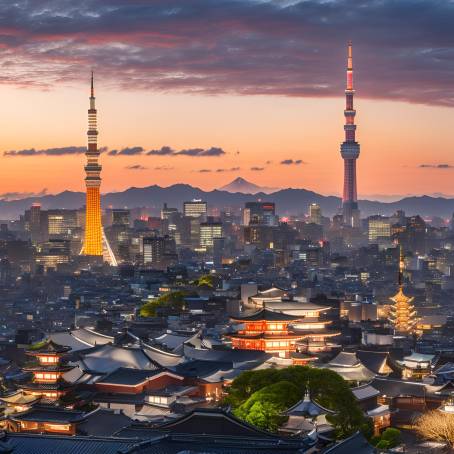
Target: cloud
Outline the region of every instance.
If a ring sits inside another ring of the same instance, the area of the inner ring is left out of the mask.
[[[126,166],[125,169],[130,170],[145,170],[148,168],[139,164],[135,164],[135,165]]]
[[[441,169],[450,169],[454,168],[454,166],[449,164],[445,164],[443,163],[441,164],[423,164],[419,165],[419,168],[424,168]]]
[[[290,159],[285,159],[280,162],[281,165],[299,165],[303,164],[303,161],[300,159],[296,160]]]
[[[293,0],[283,1],[217,0],[157,0],[150,2],[138,0],[85,0],[76,4],[69,0],[0,1],[0,16],[2,20],[0,64],[2,68],[1,83],[25,87],[48,87],[80,83],[80,68],[94,67],[102,85],[125,90],[151,90],[155,91],[218,94],[305,96],[341,96],[344,87],[345,43],[351,38],[354,43],[354,63],[358,76],[355,80],[360,97],[379,98],[442,105],[454,105],[454,36],[451,29],[454,18],[454,2],[438,0]]]
[[[13,157],[44,156],[54,156],[73,155],[85,153],[87,148],[85,147],[71,146],[66,147],[41,149],[30,148],[30,149],[13,150],[5,151],[3,153],[4,156]]]
[[[150,150],[146,153],[147,155],[168,156],[180,156],[203,157],[217,157],[227,154],[222,148],[216,147],[212,147],[207,149],[199,148],[192,148],[179,150],[175,150],[168,146],[164,146],[159,149]]]
[[[138,155],[142,154],[144,150],[143,147],[137,146],[135,147],[127,147],[119,150],[115,149],[109,151],[107,155],[113,156],[117,156],[121,155],[130,156]]]
[[[201,173],[212,173],[210,172],[218,173],[231,172],[235,172],[241,170],[241,168],[239,167],[233,167],[231,168],[227,168],[209,169],[204,169],[196,170],[196,172]]]
[[[259,172],[264,170],[264,167],[263,167],[254,166],[250,168],[251,171],[255,171]]]
[[[164,165],[162,166],[158,166],[154,168],[154,170],[163,171],[169,171],[174,169],[174,167]]]
[[[43,188],[41,191],[37,192],[8,192],[0,194],[0,199],[4,201],[8,201],[22,199],[32,197],[41,197],[47,194],[47,188]]]

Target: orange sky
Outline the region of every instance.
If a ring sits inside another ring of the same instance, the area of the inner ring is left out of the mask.
[[[130,186],[168,185],[182,181],[206,189],[222,186],[239,175],[259,185],[275,187],[302,187],[326,194],[339,194],[342,186],[342,163],[338,147],[343,138],[343,98],[290,98],[275,96],[212,96],[154,93],[149,91],[127,92],[103,90],[101,79],[96,88],[99,123],[99,145],[114,148],[141,146],[147,149],[168,145],[175,149],[221,147],[228,153],[224,157],[112,156],[102,155],[102,191],[122,190]],[[454,194],[453,169],[419,168],[421,164],[435,165],[442,164],[454,165],[452,154],[454,144],[453,113],[451,108],[362,99],[357,92],[356,101],[358,131],[356,136],[361,145],[361,154],[358,163],[358,192],[360,198],[373,194]],[[85,144],[88,101],[87,87],[68,88],[61,86],[51,92],[1,86],[0,91],[2,102],[2,151],[16,149],[58,147]],[[2,155],[0,169],[1,180],[0,193],[48,190],[53,193],[65,190],[84,190],[84,155],[66,156],[6,157]],[[241,171],[216,173],[197,173],[201,169],[231,168],[240,166]],[[302,159],[306,164],[285,166],[278,163],[285,159]],[[146,170],[129,170],[125,167],[137,164],[144,166]],[[266,168],[258,173],[250,170],[253,166]]]

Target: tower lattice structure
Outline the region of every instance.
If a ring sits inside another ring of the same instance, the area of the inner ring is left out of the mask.
[[[356,161],[360,153],[360,146],[355,137],[356,131],[355,118],[356,112],[353,105],[355,91],[353,87],[352,43],[350,42],[348,46],[347,71],[347,80],[345,93],[346,95],[346,107],[344,111],[345,121],[344,129],[345,131],[345,140],[341,145],[341,155],[344,161],[344,181],[342,205],[344,224],[354,227],[358,227],[360,218],[357,199]]]
[[[87,162],[85,168],[86,176],[85,180],[86,186],[86,209],[85,232],[83,251],[83,255],[98,256],[102,256],[103,254],[102,240],[103,242],[101,219],[100,186],[101,182],[100,175],[102,168],[98,161],[100,153],[98,149],[97,140],[98,133],[97,128],[97,111],[95,105],[93,73],[91,74],[91,86],[90,107],[88,111],[88,129],[87,133],[88,139],[88,145],[86,153]]]

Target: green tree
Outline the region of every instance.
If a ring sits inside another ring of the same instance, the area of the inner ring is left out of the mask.
[[[340,376],[334,372],[327,369],[319,369],[306,366],[293,366],[282,369],[270,369],[244,372],[233,381],[225,402],[233,407],[235,415],[253,424],[263,428],[264,423],[268,430],[276,430],[276,423],[282,420],[277,417],[270,418],[270,414],[279,415],[302,398],[308,388],[313,399],[326,408],[331,410],[335,413],[327,417],[334,427],[339,438],[347,437],[360,429],[369,438],[372,433],[372,425],[370,420],[366,418],[359,407],[347,382]],[[267,424],[262,422],[266,414],[271,421]],[[268,404],[263,406],[264,401]]]
[[[282,415],[285,410],[296,403],[301,399],[303,394],[300,388],[291,382],[282,380],[276,383],[265,386],[254,393],[234,411],[234,414],[244,420],[263,429],[275,431],[280,424],[286,420]]]
[[[140,315],[143,317],[155,317],[158,309],[162,307],[166,307],[173,311],[181,312],[184,307],[184,298],[188,296],[186,292],[182,291],[174,291],[172,292],[166,293],[145,303],[140,309]]]

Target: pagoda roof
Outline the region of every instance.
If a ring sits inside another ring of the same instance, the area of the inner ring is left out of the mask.
[[[262,309],[254,313],[242,316],[231,317],[232,320],[239,321],[289,321],[300,320],[301,316],[290,315],[285,313],[277,312],[265,309]]]
[[[56,343],[51,339],[47,339],[43,341],[33,344],[26,350],[26,353],[31,355],[50,354],[63,354],[72,349],[68,346],[64,346]]]
[[[414,297],[409,297],[404,294],[403,289],[401,286],[398,291],[394,296],[390,298],[393,302],[397,303],[402,302],[406,302],[408,303],[413,301]]]
[[[31,390],[35,391],[39,390],[48,391],[56,391],[65,389],[70,388],[73,386],[72,384],[64,381],[56,381],[58,382],[48,383],[30,382],[22,385],[23,390]]]
[[[26,394],[21,390],[9,395],[0,397],[0,401],[9,404],[30,404],[39,400],[39,397],[33,395],[27,394]]]
[[[65,372],[70,370],[74,367],[67,364],[60,364],[38,365],[34,364],[30,366],[26,365],[21,369],[28,372],[36,372],[40,371],[47,372]]]
[[[314,417],[327,414],[333,414],[334,412],[322,406],[311,399],[309,394],[310,393],[306,392],[304,398],[298,402],[286,411],[285,414],[289,416],[305,416]]]

